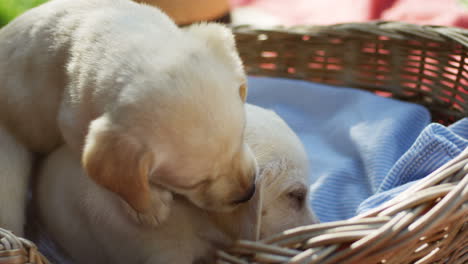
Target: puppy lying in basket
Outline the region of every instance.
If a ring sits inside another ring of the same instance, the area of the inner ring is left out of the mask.
[[[308,167],[306,154],[299,139],[280,117],[273,112],[251,105],[246,105],[247,116],[246,139],[256,155],[260,169],[259,187],[253,199],[231,212],[221,213],[206,211],[195,206],[181,197],[175,197],[169,218],[157,228],[149,228],[138,224],[131,220],[119,201],[119,197],[97,185],[85,176],[78,160],[66,146],[50,155],[43,165],[37,188],[37,199],[40,217],[45,230],[76,263],[145,263],[149,264],[166,263],[213,263],[213,249],[228,246],[234,239],[245,238],[251,239],[258,235],[262,238],[292,227],[314,223],[315,219],[308,205],[308,185],[307,181]]]
[[[136,212],[137,220],[155,226],[168,216],[173,193],[185,196],[193,203],[205,209],[220,211],[232,210],[240,203],[248,200],[253,195],[255,175],[257,171],[255,159],[243,138],[245,118],[244,102],[246,95],[245,76],[231,32],[219,24],[202,24],[180,29],[159,9],[125,0],[53,0],[25,13],[0,30],[0,151],[0,225],[22,236],[28,177],[32,162],[32,153],[46,154],[65,143],[76,158],[80,157],[88,176],[105,188],[117,194]]]

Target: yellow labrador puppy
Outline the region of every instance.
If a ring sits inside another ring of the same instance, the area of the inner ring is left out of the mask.
[[[40,217],[46,231],[77,264],[84,263],[143,263],[148,264],[169,263],[188,264],[201,260],[211,263],[215,248],[227,246],[237,238],[255,238],[255,225],[259,219],[257,213],[261,213],[260,228],[260,237],[265,237],[291,227],[314,223],[315,219],[308,205],[307,158],[303,147],[298,138],[282,119],[273,112],[255,106],[247,105],[247,119],[246,138],[258,159],[261,174],[259,180],[262,191],[257,191],[254,198],[233,211],[224,213],[209,212],[194,206],[181,197],[175,197],[169,218],[157,228],[148,228],[131,221],[117,196],[92,182],[83,172],[78,161],[66,147],[60,149],[49,156],[42,168],[37,191],[37,198]]]
[[[0,225],[21,235],[24,218],[24,203],[33,153],[46,154],[65,143],[73,154],[81,159],[88,176],[100,185],[121,197],[135,212],[141,222],[156,225],[168,216],[173,193],[183,195],[196,205],[205,209],[220,211],[230,210],[253,196],[256,164],[253,154],[243,139],[245,116],[244,103],[246,95],[245,76],[231,32],[225,27],[215,24],[202,24],[180,29],[159,9],[125,0],[53,0],[25,13],[0,30],[0,167]]]

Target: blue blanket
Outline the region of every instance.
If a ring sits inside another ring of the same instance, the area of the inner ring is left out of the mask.
[[[468,118],[463,119],[451,126],[445,127],[439,124],[430,124],[430,115],[424,107],[377,96],[371,93],[351,88],[339,88],[319,84],[283,79],[249,77],[249,102],[261,106],[275,110],[291,127],[300,137],[306,148],[310,161],[311,198],[310,202],[319,219],[323,222],[346,219],[376,206],[388,200],[460,153],[468,146]]]

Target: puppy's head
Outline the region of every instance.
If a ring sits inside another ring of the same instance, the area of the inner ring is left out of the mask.
[[[308,165],[306,153],[299,139],[283,120],[272,111],[251,105],[246,105],[247,121],[245,140],[250,146],[258,162],[259,174],[257,180],[257,191],[252,200],[229,213],[216,213],[212,214],[215,224],[233,239],[243,239],[254,240],[260,238],[264,238],[282,231],[299,226],[317,223],[316,219],[308,204]]]
[[[251,199],[255,192],[255,182],[257,171],[256,161],[248,145],[242,144],[239,151],[236,151],[234,155],[230,155],[227,153],[222,153],[214,157],[206,156],[200,153],[198,157],[191,158],[192,155],[180,156],[178,161],[185,161],[184,165],[172,162],[167,162],[156,171],[154,181],[168,189],[184,196],[200,208],[217,211],[229,211],[235,208],[242,203],[246,202]],[[184,179],[184,175],[190,175],[190,171],[195,172],[194,176],[201,175],[204,177]],[[205,164],[210,164],[205,171],[201,171]]]
[[[247,117],[246,141],[251,147],[257,158],[260,179],[263,190],[262,195],[260,237],[262,238],[295,227],[315,223],[317,220],[310,208],[308,201],[309,186],[308,179],[308,161],[306,153],[302,144],[297,136],[281,118],[272,111],[251,105],[246,105]]]
[[[241,61],[236,50],[233,35],[226,27],[216,24],[206,24],[202,23],[183,29],[187,41],[191,43],[193,50],[184,60],[184,67],[177,68],[177,79],[171,80],[172,88],[186,93],[175,98],[179,107],[166,114],[164,124],[159,131],[165,143],[159,144],[158,151],[163,156],[161,164],[156,170],[152,179],[168,189],[185,196],[196,205],[205,209],[219,211],[228,211],[247,201],[253,196],[255,189],[254,183],[257,172],[256,160],[249,147],[244,143],[245,115],[244,105],[247,94],[246,78]],[[191,89],[184,89],[187,84]]]
[[[247,93],[245,74],[240,60],[237,54],[233,37],[230,31],[223,26],[211,24],[202,24],[183,29],[180,41],[183,45],[162,51],[167,57],[158,58],[158,63],[151,61],[144,67],[140,65],[141,75],[123,91],[111,113],[94,120],[89,129],[83,155],[83,163],[88,175],[101,185],[118,194],[136,210],[141,212],[150,208],[149,189],[150,184],[158,185],[186,197],[196,205],[209,210],[224,211],[232,209],[251,198],[255,189],[254,183],[257,171],[255,158],[250,149],[244,142],[245,118],[244,104]],[[150,68],[155,72],[145,72]]]

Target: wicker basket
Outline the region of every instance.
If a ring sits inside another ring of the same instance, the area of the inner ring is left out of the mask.
[[[358,88],[374,91],[378,94],[424,105],[430,109],[436,122],[448,124],[468,115],[468,31],[454,28],[421,26],[390,22],[379,22],[313,27],[279,28],[272,30],[258,30],[247,27],[235,27],[239,50],[249,75],[284,77]],[[306,226],[289,230],[261,241],[240,241],[230,250],[218,253],[218,263],[425,263],[468,263],[468,151],[462,154],[427,177],[419,184],[377,209],[349,220]],[[0,264],[48,263],[31,243],[0,229]]]
[[[369,90],[381,95],[424,105],[430,110],[435,121],[448,124],[468,115],[468,31],[463,29],[431,26],[419,26],[394,22],[376,22],[323,26],[280,28],[272,30],[258,30],[247,27],[236,28],[239,51],[249,74],[254,75],[293,78]],[[218,263],[398,263],[468,263],[468,148],[459,156],[428,176],[424,180],[377,209],[349,220],[305,226],[292,229],[260,241],[238,241],[235,246],[227,251],[218,252]]]
[[[49,261],[40,253],[35,245],[31,242],[25,239],[17,237],[12,233],[6,230],[0,228],[0,264],[49,264]]]

